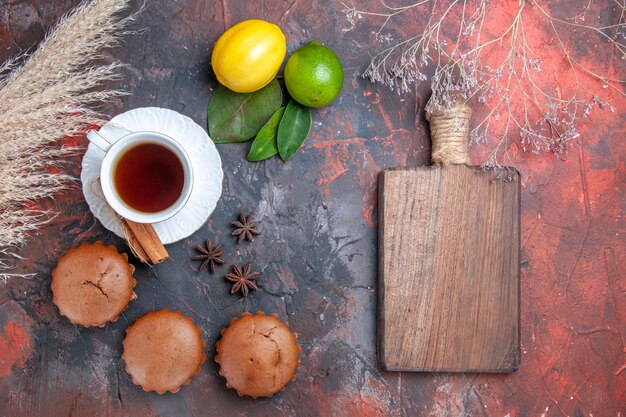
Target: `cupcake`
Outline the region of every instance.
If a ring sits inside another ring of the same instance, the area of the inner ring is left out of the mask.
[[[70,249],[67,253],[58,260],[57,265],[52,272],[51,288],[53,293],[53,302],[59,309],[60,313],[74,323],[88,327],[98,326],[102,327],[108,322],[113,322],[117,320],[120,313],[126,309],[130,301],[137,298],[133,291],[136,281],[133,277],[134,266],[128,263],[128,254],[120,254],[114,246],[107,246],[100,242],[95,243],[83,243],[77,248]]]
[[[200,372],[200,365],[205,359],[204,350],[205,344],[201,336],[201,329],[194,324],[192,319],[177,311],[162,310],[158,311],[152,311],[141,317],[127,329],[125,338],[123,342],[123,352],[122,357],[125,363],[125,368],[132,378],[133,383],[142,387],[144,391],[155,391],[160,394],[169,391],[173,393],[178,392],[181,386],[189,384],[193,376]]]
[[[219,374],[225,377],[227,387],[235,389],[240,396],[246,395],[254,398],[261,397],[270,397],[277,392],[283,390],[287,383],[295,379],[295,372],[300,363],[298,356],[302,348],[296,344],[296,334],[289,331],[288,324],[281,322],[275,313],[267,316],[261,311],[253,315],[245,313],[239,318],[233,318],[228,327],[222,330],[220,339],[216,344],[217,353],[215,360],[220,366]]]

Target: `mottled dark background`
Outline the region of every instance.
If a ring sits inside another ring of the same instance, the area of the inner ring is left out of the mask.
[[[522,358],[520,370],[512,375],[387,373],[377,367],[375,343],[376,223],[377,176],[381,169],[397,166],[415,166],[429,163],[429,141],[422,113],[427,94],[425,87],[413,95],[400,96],[359,77],[379,44],[370,35],[375,27],[364,23],[349,32],[340,1],[153,1],[138,18],[135,26],[148,31],[126,38],[122,46],[106,53],[108,58],[129,64],[122,86],[132,93],[106,109],[111,116],[135,107],[157,106],[175,109],[205,126],[207,101],[216,84],[209,74],[210,46],[227,27],[246,18],[262,18],[278,23],[287,36],[289,53],[314,37],[337,51],[346,68],[346,80],[340,98],[331,106],[315,111],[313,131],[303,149],[286,164],[276,159],[260,163],[245,162],[248,145],[219,145],[224,167],[223,195],[208,223],[188,239],[168,247],[172,259],[155,268],[137,267],[137,298],[117,322],[102,329],[87,329],[70,324],[51,303],[50,272],[59,256],[80,242],[100,240],[126,250],[124,242],[97,223],[77,188],[44,204],[62,214],[33,238],[22,254],[29,260],[19,266],[37,277],[0,284],[0,416],[197,416],[201,415],[300,416],[613,416],[626,414],[626,326],[624,210],[626,104],[615,101],[616,113],[603,112],[582,126],[582,135],[565,158],[513,152],[514,162],[523,173],[522,210]],[[297,332],[303,349],[297,380],[271,399],[239,398],[218,375],[212,346],[231,317],[259,310],[275,312]],[[181,310],[202,327],[209,349],[202,372],[177,394],[145,393],[131,383],[120,358],[124,331],[139,315],[164,307]],[[55,21],[78,1],[0,0],[0,60],[36,45]],[[197,272],[197,263],[190,262],[194,246],[207,238],[225,244],[225,258],[232,262],[251,261],[262,274],[259,291],[244,299],[229,294],[223,268],[218,275]],[[254,210],[264,233],[251,244],[236,246],[229,224],[240,210]],[[481,145],[473,149],[474,160],[480,163],[491,149]],[[585,47],[573,48],[584,61],[594,39]],[[361,7],[379,8],[377,0],[363,0]],[[72,171],[79,176],[79,157]]]

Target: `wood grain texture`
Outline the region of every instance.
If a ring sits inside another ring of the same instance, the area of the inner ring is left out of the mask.
[[[511,170],[485,171],[467,165],[384,171],[380,174],[379,273],[379,308],[378,321],[379,357],[382,367],[388,370],[483,372],[512,372],[519,367],[519,173]]]
[[[225,175],[223,195],[208,223],[190,237],[167,247],[171,259],[152,268],[135,261],[138,297],[117,321],[101,329],[81,329],[62,317],[52,302],[49,277],[59,255],[83,242],[100,240],[128,253],[125,241],[105,229],[90,212],[79,188],[43,203],[41,208],[61,214],[19,253],[25,258],[17,272],[37,273],[37,277],[0,283],[0,417],[221,416],[341,417],[514,416],[626,416],[626,354],[626,306],[624,270],[626,263],[626,217],[624,211],[626,100],[613,100],[616,111],[595,112],[580,127],[580,135],[566,160],[524,152],[513,144],[507,150],[522,174],[521,329],[522,356],[520,372],[509,374],[431,374],[383,371],[377,366],[376,321],[378,175],[384,168],[423,165],[430,163],[430,141],[422,111],[431,86],[425,82],[412,94],[401,95],[359,77],[372,58],[355,44],[373,52],[382,49],[365,17],[349,32],[339,2],[152,0],[131,29],[147,31],[126,37],[121,47],[106,52],[106,57],[129,65],[121,86],[132,93],[108,108],[110,117],[133,108],[148,106],[173,108],[206,127],[207,101],[218,84],[210,75],[210,47],[226,28],[242,20],[260,18],[278,24],[285,33],[290,51],[315,38],[334,49],[348,70],[341,96],[327,108],[315,111],[315,125],[305,146],[286,165],[277,158],[254,164],[245,162],[249,144],[219,146]],[[226,386],[212,357],[221,329],[245,311],[277,312],[297,334],[303,349],[297,377],[284,391],[264,400],[241,398]],[[208,357],[199,374],[177,394],[144,393],[125,372],[121,353],[127,326],[149,311],[166,307],[190,316],[203,330]],[[80,0],[0,0],[0,60],[35,47],[52,24]],[[195,246],[209,239],[224,246],[224,259],[235,262],[251,261],[263,274],[259,282],[262,289],[247,297],[229,294],[228,265],[212,276],[191,260]],[[572,57],[592,67],[624,63],[592,35],[572,43]],[[253,243],[239,245],[230,236],[230,223],[241,210],[254,210],[263,232]],[[542,45],[552,42],[541,25],[532,25],[526,34],[539,47],[543,73],[566,79],[562,62],[548,55]],[[602,16],[601,26],[614,25],[613,1],[592,2],[587,18]],[[402,33],[419,33],[430,13],[415,13],[399,22]],[[548,0],[540,4],[571,17],[585,9],[586,0],[564,8],[562,2]],[[471,147],[473,161],[483,161],[502,138],[492,136],[488,144]],[[343,3],[374,11],[384,10],[378,0]],[[79,178],[82,153],[73,158],[73,175]],[[510,19],[492,18],[497,30],[510,24]],[[589,52],[607,50],[600,61]],[[86,138],[70,145],[87,147]]]

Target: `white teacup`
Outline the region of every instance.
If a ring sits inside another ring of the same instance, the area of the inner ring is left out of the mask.
[[[101,185],[105,199],[115,212],[127,219],[139,223],[157,223],[172,217],[184,207],[190,197],[193,186],[193,172],[190,158],[180,144],[170,137],[157,132],[143,131],[131,133],[114,142],[110,141],[92,129],[87,134],[87,139],[105,153],[100,172]],[[134,147],[143,144],[154,144],[159,145],[173,152],[181,163],[184,174],[184,182],[180,196],[173,204],[161,211],[148,213],[137,210],[126,203],[120,196],[116,189],[114,179],[116,165],[121,156]]]

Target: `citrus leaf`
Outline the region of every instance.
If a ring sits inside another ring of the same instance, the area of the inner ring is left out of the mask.
[[[281,159],[284,161],[288,160],[302,145],[307,137],[311,127],[311,113],[309,108],[301,105],[292,99],[286,107],[278,129],[277,140],[278,148]]]
[[[208,104],[208,128],[210,137],[217,143],[243,142],[252,139],[282,104],[282,92],[279,84],[275,79],[269,84],[260,90],[250,93],[236,93],[221,85],[216,89]]]
[[[253,142],[247,158],[250,161],[260,161],[272,157],[278,153],[277,142],[277,133],[279,124],[284,112],[285,107],[280,107],[261,129],[256,136]]]

